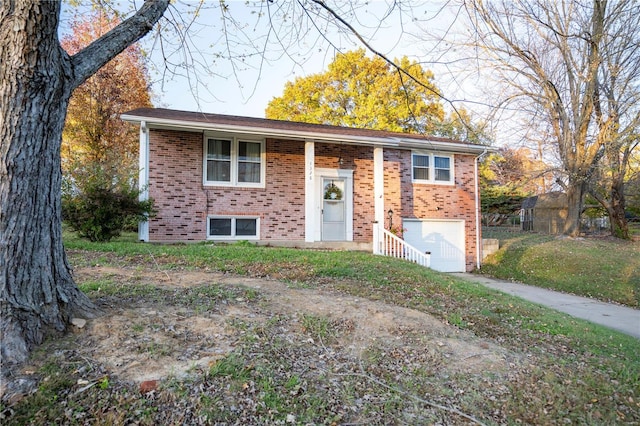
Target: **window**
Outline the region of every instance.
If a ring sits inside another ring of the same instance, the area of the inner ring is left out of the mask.
[[[429,161],[430,157],[427,155],[417,155],[413,154],[413,180],[429,180]]]
[[[423,183],[453,183],[453,176],[452,161],[453,157],[433,154],[413,153],[412,156],[412,178],[414,182]]]
[[[205,139],[205,167],[204,184],[257,187],[264,186],[264,141],[252,141],[235,138],[216,138],[210,137]]]
[[[207,181],[230,182],[231,180],[231,140],[212,139],[208,139],[207,144]]]
[[[209,239],[259,239],[259,219],[254,217],[208,217],[208,229],[207,234]]]
[[[440,181],[447,182],[451,181],[450,176],[450,158],[446,157],[434,156],[434,171],[435,169],[434,177],[435,181]]]

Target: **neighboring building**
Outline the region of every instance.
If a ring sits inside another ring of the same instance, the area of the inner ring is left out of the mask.
[[[542,194],[530,197],[523,200],[521,216],[522,229],[526,231],[532,231],[549,234],[559,234],[563,232],[568,213],[568,206],[566,194],[561,192],[556,191]]]
[[[153,242],[250,240],[262,244],[371,250],[379,228],[384,227],[403,231],[404,240],[422,252],[431,251],[431,268],[442,271],[469,271],[479,266],[482,257],[477,172],[477,160],[487,147],[447,139],[407,134],[224,115],[142,108],[123,114],[123,120],[140,124],[140,182],[144,197],[153,197],[158,214],[148,222],[140,225],[140,240]]]

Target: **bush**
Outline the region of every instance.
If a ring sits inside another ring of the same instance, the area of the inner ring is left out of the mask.
[[[62,198],[62,207],[63,219],[82,237],[94,241],[108,241],[120,235],[123,230],[133,222],[147,220],[149,216],[154,215],[153,200],[139,201],[140,190],[135,186],[135,181],[112,176],[100,167],[96,166],[89,169],[76,170],[72,176],[68,176],[64,182]]]

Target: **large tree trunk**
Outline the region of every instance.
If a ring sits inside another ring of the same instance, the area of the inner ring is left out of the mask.
[[[583,197],[585,189],[585,184],[578,182],[569,182],[565,189],[566,189],[567,199],[567,215],[564,226],[563,234],[568,236],[575,237],[580,234],[580,223],[583,206]]]
[[[0,310],[1,356],[2,373],[6,374],[7,368],[25,360],[29,351],[51,333],[62,333],[73,315],[88,317],[96,313],[94,306],[75,284],[63,249],[61,225],[61,168],[60,151],[62,131],[69,99],[72,90],[125,48],[148,32],[167,8],[169,0],[148,0],[136,14],[71,58],[61,49],[57,36],[60,1],[24,0],[0,0]]]
[[[610,218],[610,226],[612,235],[622,239],[630,239],[629,229],[627,220],[625,216],[625,206],[624,187],[624,183],[614,180],[611,189],[611,199],[610,208],[607,210]]]
[[[2,336],[1,358],[3,366],[24,361],[30,349],[41,341],[51,331],[63,332],[72,315],[90,316],[94,311],[91,302],[74,284],[62,245],[60,192],[61,186],[60,143],[66,108],[72,90],[67,83],[70,74],[69,61],[65,61],[56,37],[58,15],[57,2],[41,2],[40,7],[34,8],[24,4],[15,4],[12,16],[2,11],[0,63],[0,137],[1,145],[0,188],[0,286],[0,306],[1,310],[0,329]]]

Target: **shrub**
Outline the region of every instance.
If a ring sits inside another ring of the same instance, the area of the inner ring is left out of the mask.
[[[82,237],[94,241],[109,241],[113,238],[118,237],[125,228],[135,221],[144,221],[154,214],[153,200],[139,201],[140,190],[135,186],[135,180],[115,176],[107,172],[100,166],[94,166],[75,170],[73,174],[66,177],[63,187],[62,202],[63,219]]]

